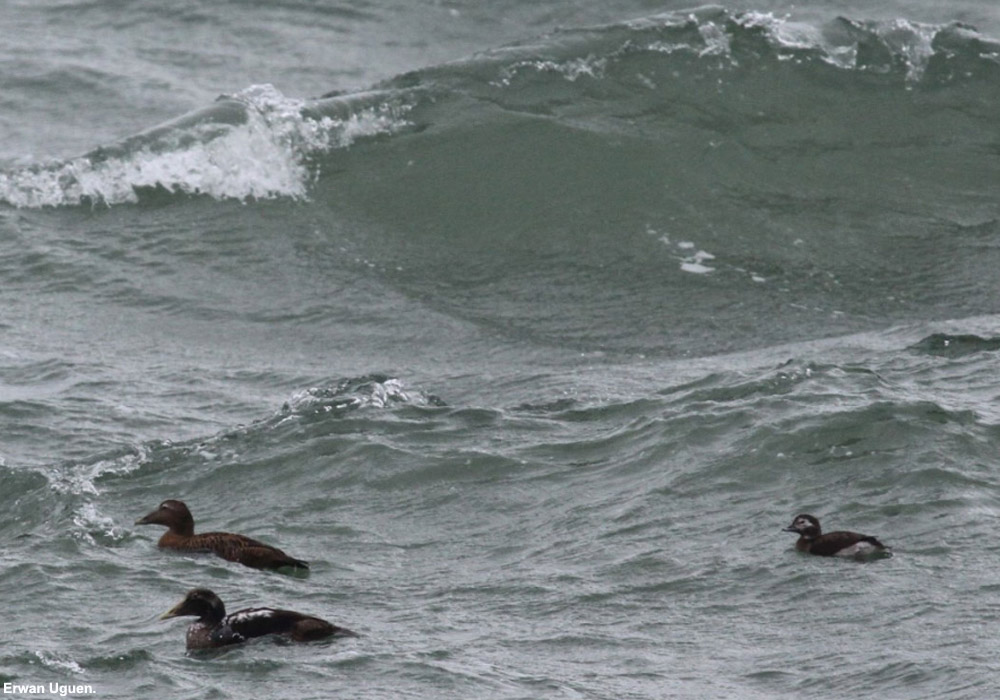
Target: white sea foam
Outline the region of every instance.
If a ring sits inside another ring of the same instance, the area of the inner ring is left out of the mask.
[[[148,458],[149,448],[144,445],[134,447],[134,450],[120,456],[88,463],[52,465],[43,471],[53,490],[58,493],[78,495],[96,495],[100,493],[96,484],[97,479],[104,475],[113,474],[120,475],[129,474],[142,466]]]
[[[858,44],[837,45],[826,40],[819,29],[813,26],[776,17],[769,13],[748,12],[738,15],[741,26],[761,28],[775,47],[779,49],[802,50],[818,50],[823,61],[840,68],[858,69]],[[902,57],[907,67],[906,79],[908,83],[916,83],[921,79],[934,52],[933,41],[942,26],[897,19],[887,22],[860,22],[844,20],[863,34],[869,34],[880,42],[895,55]]]
[[[733,25],[727,24],[727,20],[743,28],[760,30],[777,51],[779,60],[793,59],[806,52],[835,67],[847,70],[866,69],[871,67],[859,63],[859,45],[867,39],[882,45],[892,56],[901,58],[906,67],[906,82],[911,85],[921,81],[935,52],[934,40],[946,26],[897,19],[890,21],[868,21],[840,20],[850,31],[833,33],[836,39],[827,38],[819,27],[766,13],[752,11],[728,14],[722,19],[709,9],[708,13],[691,13],[687,19],[696,25],[701,44],[690,42],[687,37],[679,40],[658,39],[644,45],[646,50],[664,53],[689,51],[700,56],[724,57],[735,61],[732,48]],[[664,28],[678,27],[677,15],[668,14],[660,17]],[[976,31],[960,27],[947,27],[948,31],[980,39]],[[648,26],[649,20],[629,24],[639,31]],[[979,56],[988,60],[997,55],[986,51]]]
[[[694,241],[684,240],[673,242],[668,234],[659,232],[654,228],[647,225],[646,234],[657,236],[663,244],[673,248],[677,251],[676,258],[682,271],[694,274],[707,274],[712,272],[716,269],[705,264],[706,261],[715,260],[715,255],[704,250],[698,249]]]
[[[283,412],[326,411],[363,408],[367,407],[384,408],[395,403],[410,403],[414,398],[399,379],[393,378],[364,380],[359,383],[345,382],[333,388],[325,387],[314,387],[297,392],[283,407]],[[427,399],[417,395],[418,403],[426,403]]]
[[[498,80],[492,83],[497,86],[508,86],[522,73],[527,70],[542,73],[555,73],[559,74],[569,81],[574,82],[581,78],[599,78],[603,77],[607,62],[607,58],[600,58],[590,55],[586,57],[576,58],[561,62],[550,60],[526,60],[517,62],[503,69]]]
[[[730,37],[724,29],[714,22],[709,21],[699,25],[698,30],[705,44],[704,48],[700,51],[700,55],[705,56],[709,55],[714,56],[718,55],[727,56],[731,56],[730,43]]]
[[[75,533],[82,539],[92,544],[96,543],[94,532],[103,539],[118,541],[124,537],[126,533],[124,529],[116,525],[113,519],[100,513],[97,506],[92,502],[86,502],[78,508],[73,517],[73,521],[76,528]]]
[[[77,674],[83,674],[85,671],[78,663],[68,658],[62,658],[48,651],[41,650],[37,650],[33,653],[45,667],[59,671]]]
[[[696,274],[706,274],[714,271],[714,268],[706,266],[700,263],[694,262],[682,262],[679,268],[683,271]]]
[[[74,527],[73,537],[94,545],[97,539],[118,541],[126,535],[125,530],[115,524],[113,519],[101,513],[93,499],[101,494],[96,481],[106,475],[126,475],[139,468],[147,461],[149,449],[143,445],[128,453],[117,457],[86,463],[57,464],[46,467],[42,471],[54,492],[78,497],[81,501],[74,511],[72,518]]]
[[[343,118],[306,116],[307,101],[285,97],[271,85],[255,85],[231,97],[246,106],[244,122],[195,124],[176,136],[174,148],[160,149],[145,146],[106,158],[85,156],[50,165],[37,165],[0,174],[0,200],[14,206],[30,208],[72,205],[88,202],[108,205],[136,202],[141,188],[159,188],[174,193],[210,196],[219,199],[247,200],[280,197],[304,198],[315,171],[308,163],[310,155],[349,146],[359,138],[393,132],[407,124],[402,116],[405,109],[384,104],[366,107]]]

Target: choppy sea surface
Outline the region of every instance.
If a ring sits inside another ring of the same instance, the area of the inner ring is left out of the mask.
[[[97,698],[988,698],[1000,693],[1000,13],[991,0],[729,4],[694,8],[673,2],[461,0],[215,3],[12,0],[0,4],[0,519],[0,682],[88,687]],[[232,610],[269,604],[318,615],[361,633],[359,638],[307,644],[262,640],[207,656],[184,652],[184,621],[156,619],[195,585],[213,588]],[[159,529],[131,524],[167,497],[187,501],[200,529],[247,533],[312,563],[308,578],[251,570],[217,558],[158,551]],[[816,514],[827,528],[869,532],[893,548],[893,557],[864,563],[799,555],[782,529],[799,511]]]

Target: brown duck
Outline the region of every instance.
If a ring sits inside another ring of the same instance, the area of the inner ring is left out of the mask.
[[[193,616],[198,618],[188,629],[186,637],[187,649],[211,649],[240,643],[249,639],[269,635],[278,635],[302,642],[334,637],[354,637],[359,636],[350,630],[332,624],[325,620],[293,611],[269,608],[249,608],[227,615],[223,603],[216,594],[207,589],[192,589],[181,602],[162,615],[160,620],[183,616]]]
[[[308,570],[308,563],[289,556],[279,549],[242,535],[222,532],[194,534],[194,520],[187,506],[182,501],[170,499],[165,501],[154,511],[136,521],[136,525],[151,524],[165,525],[169,529],[158,541],[158,547],[191,552],[212,552],[225,559],[258,569],[279,569],[285,567]]]

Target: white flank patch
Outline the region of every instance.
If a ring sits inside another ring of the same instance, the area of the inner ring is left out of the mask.
[[[241,611],[228,616],[227,621],[230,624],[246,622],[253,619],[268,618],[273,617],[274,611],[270,609],[256,609],[252,610]]]
[[[871,543],[862,541],[838,551],[835,556],[848,557],[861,557],[870,555],[882,550]]]

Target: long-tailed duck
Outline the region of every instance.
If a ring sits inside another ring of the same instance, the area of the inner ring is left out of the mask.
[[[157,524],[167,526],[168,530],[158,541],[158,547],[197,552],[212,552],[225,559],[258,569],[278,569],[285,567],[307,570],[309,566],[307,562],[289,556],[279,549],[242,535],[222,532],[195,534],[193,517],[185,504],[178,500],[165,500],[156,510],[137,520],[135,524]]]
[[[800,534],[795,546],[798,551],[824,556],[834,556],[858,558],[865,558],[889,553],[890,549],[884,545],[875,537],[848,531],[838,531],[822,534],[820,524],[817,518],[808,514],[798,514],[790,525],[782,531]]]

